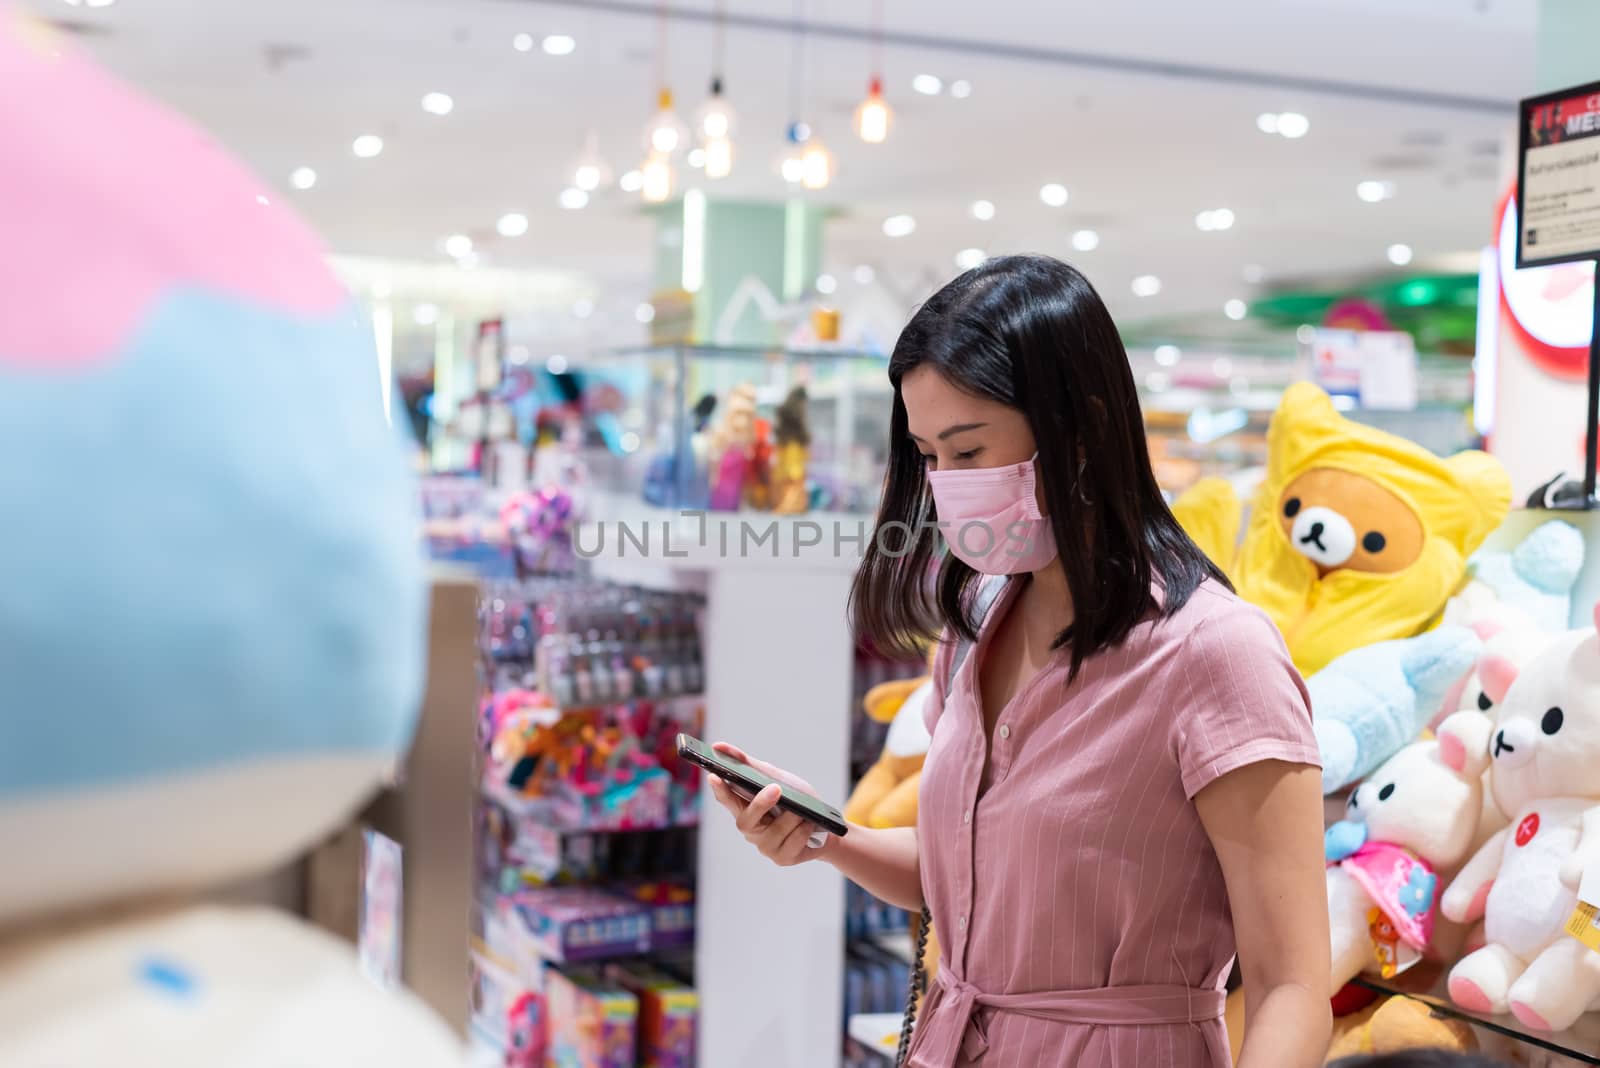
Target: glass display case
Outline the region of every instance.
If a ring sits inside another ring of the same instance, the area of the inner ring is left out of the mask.
[[[876,506],[887,455],[891,392],[882,355],[832,348],[798,351],[780,348],[703,346],[686,344],[593,352],[570,363],[585,379],[591,406],[600,404],[601,443],[590,447],[585,458],[599,504],[630,511],[639,507],[789,514],[809,512],[868,513]]]

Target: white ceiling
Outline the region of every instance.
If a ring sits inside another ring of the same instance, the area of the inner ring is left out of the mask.
[[[821,29],[806,37],[802,111],[838,155],[838,180],[818,197],[840,213],[828,228],[826,263],[846,287],[860,262],[911,296],[952,272],[958,249],[1047,251],[1077,260],[1124,317],[1220,312],[1223,300],[1261,291],[1243,280],[1250,263],[1274,280],[1386,270],[1385,247],[1403,241],[1416,248],[1418,267],[1486,241],[1515,99],[1532,89],[1534,5],[1530,0],[984,0],[886,0],[885,77],[897,118],[888,144],[867,147],[850,136],[850,114],[869,76],[870,47],[857,37],[873,7],[861,0],[725,0],[737,23],[727,34],[726,85],[739,114],[735,176],[711,194],[780,199],[786,192],[774,169],[790,107],[794,35],[775,30],[800,12]],[[651,223],[636,199],[613,189],[579,212],[557,206],[586,131],[593,129],[618,173],[638,163],[656,81],[658,26],[650,0],[596,3],[492,0],[124,0],[107,9],[70,8],[61,0],[27,0],[38,11],[91,26],[85,42],[110,68],[192,116],[293,197],[339,253],[444,262],[438,242],[452,232],[474,235],[486,265],[554,272],[628,310],[649,290]],[[670,21],[666,70],[686,113],[698,106],[710,74],[712,30],[704,16]],[[1257,132],[1256,114],[1283,109],[1307,114],[1311,133],[1297,142]],[[578,51],[565,59],[513,50],[516,32],[572,34]],[[972,82],[970,99],[915,96],[908,84],[919,71]],[[1356,199],[1355,183],[1368,177],[1395,182],[1395,199],[1372,206]],[[1237,214],[1228,233],[1198,232],[1194,213],[1222,205]],[[529,234],[512,240],[494,235],[494,220],[508,210],[529,215]],[[904,211],[919,221],[915,235],[897,241],[882,236],[882,218]],[[423,113],[418,102],[430,90],[450,93],[456,110],[444,119]],[[369,131],[386,139],[378,160],[354,159],[350,140]],[[1128,281],[1147,271],[1163,278],[1159,297],[1133,298]],[[1098,251],[1073,253],[1067,235],[1083,226],[1101,231]],[[287,176],[300,164],[318,170],[316,189],[290,194]],[[1066,208],[1046,208],[1036,191],[1052,180],[1071,190]],[[998,205],[994,222],[973,221],[966,209],[979,196]],[[711,0],[671,5],[682,14],[705,16]]]

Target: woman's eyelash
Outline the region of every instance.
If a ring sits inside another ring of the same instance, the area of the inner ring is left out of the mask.
[[[936,455],[932,454],[920,454],[925,464],[936,461]]]
[[[982,450],[980,447],[969,451],[956,454],[955,459],[960,460],[970,460],[976,457]]]

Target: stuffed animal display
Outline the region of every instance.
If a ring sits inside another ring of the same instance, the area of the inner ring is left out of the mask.
[[[1526,1026],[1540,1030],[1563,1030],[1600,1002],[1600,957],[1562,930],[1575,906],[1578,878],[1586,863],[1600,862],[1600,689],[1600,639],[1591,628],[1557,638],[1509,681],[1504,670],[1486,670],[1485,683],[1496,706],[1488,747],[1490,788],[1510,824],[1485,843],[1448,888],[1441,903],[1444,914],[1460,923],[1483,917],[1487,944],[1460,960],[1449,976],[1451,999],[1474,1012],[1512,1013]],[[1483,715],[1465,711],[1449,718],[1440,728],[1441,740],[1456,737],[1464,747],[1476,744],[1483,731]]]
[[[1463,627],[1445,626],[1412,638],[1377,643],[1346,653],[1307,680],[1314,716],[1314,728],[1323,764],[1322,778],[1325,793],[1333,793],[1362,778],[1421,732],[1449,695],[1476,664],[1482,645],[1476,633]]]
[[[1582,535],[1571,524],[1551,520],[1532,531],[1511,551],[1479,551],[1470,560],[1471,579],[1447,609],[1446,622],[1474,623],[1483,618],[1495,621],[1501,629],[1522,625],[1546,632],[1562,632],[1568,629],[1572,610],[1572,591],[1586,556]]]
[[[68,41],[0,1],[0,95],[28,106],[0,108],[0,234],[6,310],[0,317],[0,453],[0,494],[15,514],[0,530],[0,673],[7,687],[0,750],[0,1063],[10,1065],[441,1065],[460,1058],[459,1043],[415,998],[377,989],[358,969],[353,948],[273,910],[193,905],[191,894],[278,868],[334,831],[394,772],[412,733],[422,685],[426,593],[408,451],[386,415],[370,326],[328,269],[323,247],[284,204],[201,133],[98,72]]]
[[[1325,835],[1326,879],[1332,941],[1331,995],[1364,970],[1389,977],[1421,957],[1431,944],[1441,870],[1453,867],[1468,854],[1480,813],[1489,728],[1487,720],[1479,716],[1480,734],[1469,747],[1460,735],[1413,743],[1400,750],[1349,796],[1346,819],[1329,827]]]
[[[1242,541],[1235,550],[1237,527],[1228,521],[1241,510],[1230,486],[1204,479],[1181,498],[1174,510],[1204,551],[1223,566],[1243,598],[1267,611],[1282,631],[1296,665],[1309,677],[1346,652],[1378,641],[1416,636],[1438,616],[1466,573],[1467,558],[1509,513],[1511,481],[1500,463],[1482,452],[1468,451],[1444,460],[1400,437],[1353,422],[1340,415],[1327,394],[1307,382],[1287,388],[1268,431],[1268,471],[1255,496]]]

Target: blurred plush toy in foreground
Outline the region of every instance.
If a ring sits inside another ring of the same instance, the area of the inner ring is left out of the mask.
[[[316,1068],[451,1064],[461,1056],[457,1040],[412,996],[381,991],[359,972],[353,948],[274,909],[197,905],[197,892],[278,868],[331,834],[389,777],[408,745],[420,694],[426,595],[406,445],[384,411],[370,326],[327,269],[323,247],[278,198],[198,131],[104,76],[63,39],[0,1],[0,97],[28,105],[0,109],[0,305],[0,453],[29,460],[0,464],[0,497],[21,509],[0,530],[0,675],[7,685],[0,748],[0,1063],[16,1066],[126,1064],[187,1068],[290,1063]]]

